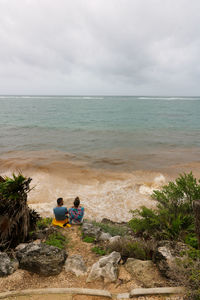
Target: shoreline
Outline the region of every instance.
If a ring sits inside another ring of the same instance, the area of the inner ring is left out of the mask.
[[[117,163],[108,166],[108,161],[104,161],[104,168],[99,165],[95,168],[90,159],[79,159],[74,155],[59,151],[12,151],[0,156],[1,175],[10,175],[14,172],[22,172],[25,176],[33,178],[31,186],[35,187],[28,196],[28,204],[39,212],[43,217],[52,215],[52,210],[56,203],[56,198],[63,197],[66,206],[71,207],[73,201],[76,196],[79,196],[82,204],[85,208],[87,217],[98,221],[105,217],[117,221],[123,221],[131,218],[130,210],[138,208],[142,205],[150,207],[155,207],[155,203],[150,196],[154,189],[158,189],[169,181],[175,179],[179,174],[184,172],[188,173],[192,171],[196,178],[200,178],[200,161],[195,161],[173,164],[167,167],[153,168],[135,168],[123,170],[118,162],[114,160]]]

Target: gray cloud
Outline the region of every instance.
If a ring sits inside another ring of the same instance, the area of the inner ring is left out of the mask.
[[[200,33],[199,20],[200,2],[196,0],[164,0],[75,0],[61,0],[57,1],[51,0],[0,0],[0,94],[96,94],[185,95],[200,95],[199,81],[200,73]]]

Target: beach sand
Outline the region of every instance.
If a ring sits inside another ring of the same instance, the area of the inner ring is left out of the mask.
[[[75,197],[79,196],[82,204],[85,208],[85,215],[90,219],[100,220],[103,218],[109,218],[115,221],[128,221],[131,217],[130,210],[138,208],[142,205],[150,207],[155,207],[156,203],[151,199],[151,195],[154,189],[158,189],[170,180],[174,180],[180,173],[192,171],[195,177],[200,178],[200,161],[194,160],[189,161],[189,159],[176,163],[174,161],[176,157],[170,161],[167,156],[163,156],[163,165],[158,157],[160,163],[155,163],[156,157],[153,158],[150,165],[150,157],[144,157],[140,161],[134,160],[130,161],[126,168],[120,160],[112,159],[114,160],[105,159],[99,163],[100,159],[95,165],[94,161],[86,157],[80,159],[68,153],[57,151],[10,151],[0,157],[1,175],[6,175],[10,176],[14,172],[21,172],[25,175],[33,179],[31,185],[34,189],[29,193],[28,202],[30,206],[38,211],[43,216],[52,216],[52,209],[56,204],[57,197],[63,197],[65,205],[70,208]],[[138,167],[134,167],[137,161]]]

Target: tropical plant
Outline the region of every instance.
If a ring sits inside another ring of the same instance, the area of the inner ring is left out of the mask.
[[[0,250],[3,250],[14,247],[20,243],[25,241],[28,236],[29,232],[35,229],[36,223],[40,217],[38,213],[28,207],[27,200],[27,194],[31,191],[30,186],[31,178],[26,178],[21,174],[17,175],[13,174],[13,178],[5,177],[0,177],[0,213],[1,211],[0,220]]]
[[[144,206],[137,210],[132,210],[133,218],[130,220],[129,225],[136,234],[140,234],[147,237],[154,237],[157,239],[179,239],[193,244],[191,246],[197,245],[197,240],[195,240],[195,218],[193,210],[193,201],[200,199],[200,181],[198,181],[194,178],[192,173],[186,174],[184,174],[179,176],[174,182],[169,182],[168,185],[163,186],[161,190],[155,190],[151,197],[157,201],[157,209],[150,209]]]

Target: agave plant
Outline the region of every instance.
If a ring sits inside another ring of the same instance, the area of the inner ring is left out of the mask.
[[[3,250],[15,247],[20,243],[25,241],[27,239],[29,231],[34,230],[37,221],[40,217],[36,211],[32,210],[28,207],[27,200],[27,194],[31,191],[30,186],[31,178],[26,178],[21,174],[17,175],[13,174],[13,178],[5,177],[0,177],[0,250]]]

